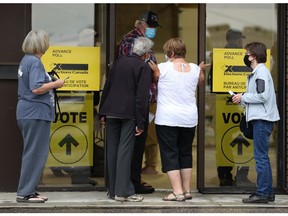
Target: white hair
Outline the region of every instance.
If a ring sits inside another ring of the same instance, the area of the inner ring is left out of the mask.
[[[146,53],[150,51],[154,44],[155,43],[151,40],[145,37],[139,37],[134,40],[133,51],[133,53],[135,53],[140,56],[142,56]]]
[[[22,47],[23,52],[27,54],[44,54],[47,50],[49,47],[49,39],[48,35],[45,31],[41,30],[37,30],[33,31],[33,30],[28,33],[23,42]]]

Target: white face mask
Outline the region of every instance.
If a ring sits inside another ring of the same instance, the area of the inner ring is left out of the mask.
[[[169,57],[165,54],[165,60],[166,62],[170,62],[170,61]]]

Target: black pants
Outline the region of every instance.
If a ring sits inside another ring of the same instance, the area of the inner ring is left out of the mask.
[[[109,183],[108,184],[109,196],[114,197],[115,195],[120,196],[129,196],[135,194],[135,191],[132,183],[130,179],[130,170],[126,168],[131,166],[131,160],[133,152],[133,148],[135,141],[135,120],[127,120],[115,118],[107,118],[106,129],[107,137],[106,141],[107,145],[107,162]]]
[[[133,155],[131,166],[131,180],[135,188],[141,184],[141,174],[142,168],[143,156],[145,148],[145,146],[148,130],[148,118],[145,125],[144,131],[140,136],[136,136]]]
[[[192,154],[192,144],[194,139],[195,131],[195,127],[185,127],[171,126],[157,125],[156,123],[156,131],[160,150],[162,169],[163,174],[168,172],[168,171],[185,169],[192,168],[193,163]]]

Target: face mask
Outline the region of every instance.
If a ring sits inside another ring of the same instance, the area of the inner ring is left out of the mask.
[[[146,28],[145,35],[147,38],[151,39],[155,37],[156,33],[156,28]]]
[[[245,65],[250,68],[251,66],[251,61],[249,59],[249,55],[245,55],[243,60],[244,60]]]
[[[171,60],[169,58],[166,54],[165,56],[165,61],[168,62]]]

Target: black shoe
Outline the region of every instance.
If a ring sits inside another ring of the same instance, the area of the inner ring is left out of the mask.
[[[245,203],[268,203],[269,199],[270,198],[266,197],[260,196],[256,194],[253,194],[251,195],[247,198],[242,199],[242,202]]]
[[[141,184],[140,185],[134,186],[135,190],[135,193],[138,194],[147,194],[152,193],[156,190],[152,187],[146,187]]]
[[[270,202],[274,202],[275,200],[275,194],[270,194],[268,198],[269,203]]]

